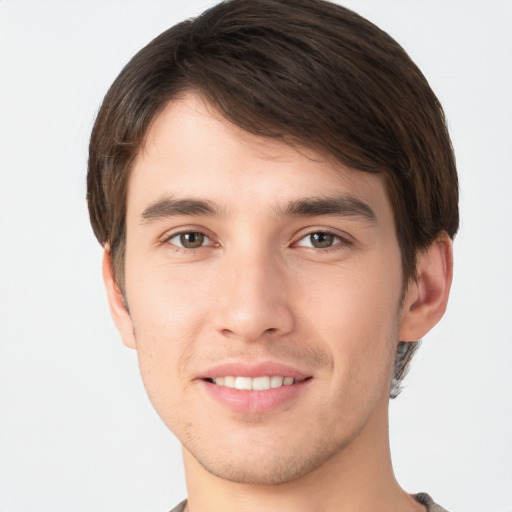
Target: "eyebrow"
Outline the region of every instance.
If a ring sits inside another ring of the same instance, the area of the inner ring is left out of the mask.
[[[372,223],[376,223],[377,219],[376,215],[369,205],[361,200],[349,195],[342,195],[342,196],[306,198],[290,202],[284,211],[277,209],[279,215],[286,216],[336,216],[359,217]]]
[[[155,202],[145,209],[141,215],[142,221],[157,220],[175,216],[191,216],[195,215],[210,216],[218,215],[218,211],[213,202],[205,200],[191,199],[177,199],[170,197]]]
[[[278,206],[274,209],[278,216],[284,217],[289,216],[302,216],[306,217],[319,216],[330,216],[359,217],[372,223],[376,223],[376,215],[368,204],[352,196],[342,195],[343,196],[305,198],[291,201],[284,209]],[[215,216],[220,214],[219,210],[213,201],[189,198],[181,199],[170,197],[157,201],[146,208],[141,215],[142,222],[163,219],[176,216]]]

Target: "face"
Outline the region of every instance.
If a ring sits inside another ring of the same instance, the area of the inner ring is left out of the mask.
[[[129,311],[120,322],[125,343],[136,348],[145,387],[158,413],[191,455],[213,474],[236,482],[281,483],[304,475],[346,450],[366,430],[387,400],[401,321],[399,309],[402,286],[401,258],[391,209],[382,177],[352,170],[306,149],[251,135],[228,123],[216,111],[191,94],[170,102],[153,123],[132,170],[127,198],[126,297]]]

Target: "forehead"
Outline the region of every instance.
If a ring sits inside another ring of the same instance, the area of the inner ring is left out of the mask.
[[[285,203],[305,197],[323,197],[335,194],[344,194],[374,205],[377,215],[381,209],[390,208],[383,176],[350,169],[333,158],[319,153],[307,147],[292,145],[279,140],[254,135],[230,123],[213,107],[194,94],[188,94],[169,102],[149,127],[144,143],[138,153],[134,163],[128,189],[128,217],[135,212],[139,214],[153,202],[166,197],[196,197],[212,201],[226,212],[257,210],[263,207],[278,208]]]

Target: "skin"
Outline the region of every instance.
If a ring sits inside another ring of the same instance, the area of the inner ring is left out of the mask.
[[[387,405],[397,340],[418,340],[440,319],[446,306],[451,279],[451,242],[444,234],[418,257],[418,280],[409,282],[403,298],[403,277],[393,215],[382,176],[355,171],[310,150],[251,135],[225,121],[216,110],[191,93],[170,102],[152,124],[131,172],[127,201],[127,229],[125,273],[125,303],[112,273],[110,254],[106,246],[103,271],[113,317],[125,344],[137,350],[143,381],[154,407],[183,445],[190,511],[323,510],[400,511],[424,509],[399,487],[393,475],[389,451]],[[263,413],[235,411],[206,392],[203,378],[216,363],[256,363],[283,362],[311,378],[295,396]],[[339,197],[350,207],[336,214],[293,212],[290,204]],[[211,213],[183,207],[179,212],[168,199],[206,201]],[[199,244],[196,248],[182,247],[192,240]]]

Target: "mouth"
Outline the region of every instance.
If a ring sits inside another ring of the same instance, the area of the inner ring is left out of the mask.
[[[282,411],[284,407],[289,408],[306,394],[312,380],[312,375],[293,367],[269,361],[252,364],[234,363],[226,363],[207,370],[199,379],[206,394],[223,407],[230,411],[247,415],[267,413],[274,411]]]
[[[228,376],[211,377],[205,378],[204,381],[219,386],[232,389],[251,391],[266,391],[272,389],[277,389],[286,386],[291,386],[311,379],[311,376],[303,378],[301,377],[297,377],[274,375],[266,375],[253,377],[245,376],[240,376],[226,375]]]

